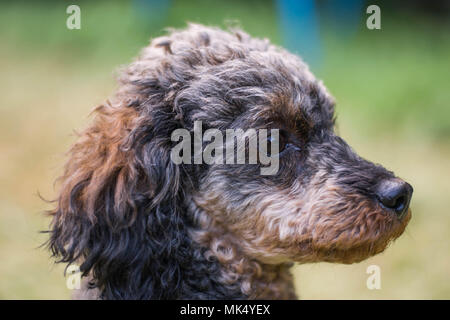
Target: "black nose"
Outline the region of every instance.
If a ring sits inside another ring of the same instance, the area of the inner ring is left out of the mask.
[[[400,219],[404,216],[408,209],[411,198],[413,191],[413,189],[411,185],[402,180],[397,178],[387,179],[383,180],[377,185],[376,194],[377,198],[381,204],[385,207],[390,209],[394,211]]]

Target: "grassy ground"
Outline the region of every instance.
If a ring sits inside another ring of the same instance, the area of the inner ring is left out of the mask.
[[[48,199],[55,195],[52,183],[61,171],[65,151],[73,140],[72,130],[85,126],[89,111],[114,91],[113,71],[119,66],[130,61],[151,35],[159,34],[162,26],[182,26],[186,20],[223,25],[224,20],[240,20],[243,27],[250,33],[280,41],[272,3],[252,3],[214,6],[203,0],[190,5],[184,1],[174,1],[165,21],[152,23],[135,20],[136,14],[130,6],[113,2],[111,6],[96,2],[82,4],[82,30],[70,31],[65,28],[65,2],[56,2],[47,7],[17,3],[9,5],[0,4],[0,71],[0,271],[0,299],[37,298],[45,299],[70,297],[62,273],[62,267],[53,265],[45,251],[37,248],[47,237],[37,231],[46,229],[49,220],[41,213],[49,207],[38,198],[37,191]],[[331,264],[298,265],[294,271],[301,298],[367,298],[371,299],[390,298],[450,298],[450,218],[448,214],[450,170],[450,120],[449,95],[450,43],[445,26],[433,25],[430,21],[399,16],[395,19],[384,18],[382,32],[361,31],[354,39],[341,40],[337,34],[325,33],[324,61],[315,70],[337,99],[339,132],[361,155],[384,165],[409,181],[415,188],[412,204],[413,218],[405,234],[384,253],[360,264],[346,266]],[[372,264],[381,266],[382,290],[366,289],[366,267]]]

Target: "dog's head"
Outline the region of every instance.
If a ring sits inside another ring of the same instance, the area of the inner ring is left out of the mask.
[[[62,261],[71,262],[81,260],[83,272],[90,273],[105,288],[113,282],[117,285],[129,280],[170,290],[168,284],[181,276],[180,263],[192,258],[186,253],[193,239],[200,243],[206,236],[202,230],[220,230],[235,242],[248,257],[267,263],[327,261],[349,263],[359,261],[384,250],[389,243],[403,232],[410,218],[409,202],[412,194],[412,187],[383,168],[359,157],[334,131],[334,102],[322,84],[318,82],[299,58],[265,41],[252,38],[240,31],[228,32],[192,24],[187,30],[172,33],[166,37],[155,39],[123,73],[120,80],[121,86],[116,98],[100,108],[94,125],[87,129],[72,149],[71,156],[64,175],[59,204],[55,210],[50,244],[55,254],[63,257]],[[176,129],[185,129],[194,136],[195,122],[201,122],[204,131],[215,128],[223,132],[230,129],[278,129],[277,141],[279,166],[274,174],[261,175],[262,164],[209,164],[192,162],[176,164],[171,160],[171,152],[176,144],[171,137]],[[114,287],[106,288],[114,296]]]
[[[198,185],[193,198],[196,205],[203,209],[209,218],[204,226],[219,225],[239,239],[240,245],[247,254],[270,263],[291,260],[303,262],[320,261],[353,263],[383,251],[390,242],[402,233],[410,217],[409,204],[412,193],[412,187],[381,166],[362,159],[334,132],[334,102],[321,82],[317,81],[298,57],[262,41],[252,39],[242,34],[230,35],[221,31],[197,30],[195,42],[186,47],[173,43],[172,54],[197,59],[193,64],[195,75],[187,86],[178,91],[174,107],[182,118],[184,128],[192,129],[194,121],[201,121],[204,128],[217,128],[223,131],[232,128],[250,129],[275,128],[279,130],[278,171],[272,175],[261,175],[260,164],[215,164],[204,167],[197,173]]]

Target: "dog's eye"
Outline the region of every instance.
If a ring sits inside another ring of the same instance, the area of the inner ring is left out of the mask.
[[[269,134],[268,138],[267,139],[267,152],[268,156],[270,156],[281,155],[284,151],[291,150],[299,151],[302,149],[295,144],[289,142],[288,135],[284,130],[279,130],[278,134]],[[278,150],[276,145],[277,144],[273,145],[275,143],[279,144],[278,145]],[[273,151],[272,153],[272,149],[273,147]]]
[[[286,135],[283,131],[279,130],[277,134],[271,132],[267,138],[267,152],[268,156],[274,156],[278,154],[280,154],[286,149],[289,144],[288,145]]]

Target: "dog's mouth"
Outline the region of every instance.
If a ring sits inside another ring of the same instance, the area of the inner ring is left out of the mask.
[[[327,237],[322,235],[320,238],[313,238],[299,242],[300,254],[294,260],[301,263],[312,262],[328,262],[348,264],[360,262],[382,252],[395,240],[402,235],[412,216],[411,209],[408,208],[401,219],[386,219],[385,223],[373,224],[376,227],[359,226],[355,225],[354,229],[348,229],[339,233],[334,232],[337,229],[333,229],[333,234]]]

